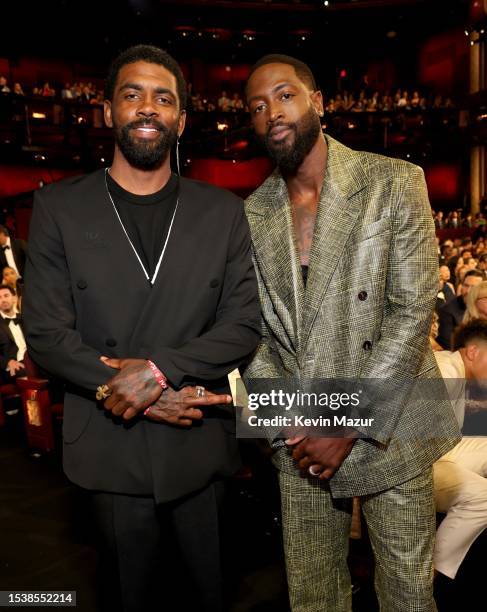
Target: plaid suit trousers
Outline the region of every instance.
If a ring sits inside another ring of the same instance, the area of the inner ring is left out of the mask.
[[[352,512],[352,499],[333,499],[326,485],[318,481],[279,471],[287,575],[292,612],[352,612],[351,584],[347,561],[348,543]],[[433,596],[433,567],[432,563],[435,529],[435,513],[432,478],[432,470],[429,469],[413,479],[382,492],[361,497],[362,506],[375,558],[375,584],[381,612],[436,612],[436,607]]]

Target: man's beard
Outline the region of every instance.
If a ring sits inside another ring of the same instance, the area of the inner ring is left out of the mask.
[[[313,147],[321,133],[321,124],[318,116],[314,108],[310,108],[299,120],[294,123],[276,123],[269,126],[266,135],[259,138],[265,147],[269,155],[277,165],[283,174],[291,174],[295,173]],[[270,130],[274,127],[284,125],[294,131],[294,139],[285,139],[281,142],[274,143],[269,134]]]
[[[178,137],[177,125],[169,129],[161,123],[153,119],[145,119],[132,122],[121,127],[114,123],[114,134],[116,142],[120,150],[130,165],[142,170],[153,170],[161,166],[169,154]],[[141,127],[151,127],[159,130],[158,138],[152,139],[135,138],[131,134],[131,130]]]

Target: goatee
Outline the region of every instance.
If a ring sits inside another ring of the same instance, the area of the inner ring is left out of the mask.
[[[278,123],[271,125],[266,135],[260,138],[268,153],[283,174],[291,174],[295,173],[315,144],[322,131],[319,117],[314,108],[310,108],[299,120],[294,123]],[[270,136],[270,130],[279,125],[284,125],[294,132],[295,137],[288,142],[287,139],[277,143],[273,142]]]
[[[161,166],[167,157],[178,138],[177,125],[169,129],[161,123],[153,119],[146,119],[132,122],[121,127],[115,124],[113,129],[116,142],[123,155],[131,165],[139,169],[148,171],[156,169]],[[130,131],[140,127],[148,127],[157,129],[159,133],[157,138],[153,139],[145,139],[134,137]]]

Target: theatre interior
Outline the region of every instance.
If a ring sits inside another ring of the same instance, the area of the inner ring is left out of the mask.
[[[110,61],[122,50],[134,44],[152,44],[167,50],[180,64],[188,86],[187,126],[171,159],[173,172],[223,188],[245,199],[269,176],[274,167],[253,132],[244,89],[251,66],[266,53],[288,54],[309,64],[323,95],[322,131],[346,146],[412,162],[424,170],[438,246],[439,266],[439,310],[449,295],[459,296],[465,275],[475,269],[487,281],[487,75],[486,60],[487,0],[82,0],[53,0],[46,2],[3,3],[0,45],[0,243],[5,228],[10,240],[25,241],[28,249],[34,192],[48,184],[110,166],[113,153],[113,131],[105,125],[103,111],[105,79]],[[59,382],[40,375],[33,364],[27,376],[0,383],[0,591],[76,591],[79,611],[97,610],[97,555],[88,512],[78,488],[67,479],[62,468],[63,397]],[[285,612],[290,610],[283,548],[278,481],[265,440],[239,440],[243,466],[227,483],[222,513],[222,542],[225,565],[225,588],[228,612]],[[433,584],[438,612],[486,611],[485,569],[487,528],[472,543],[454,579],[438,574]],[[359,499],[355,500],[348,559],[352,581],[353,611],[379,611],[374,588],[374,559]],[[22,275],[4,255],[3,284],[14,286],[21,315]],[[433,350],[447,349],[437,336],[431,338]],[[445,515],[436,513],[438,527]],[[179,612],[177,601],[169,609]]]

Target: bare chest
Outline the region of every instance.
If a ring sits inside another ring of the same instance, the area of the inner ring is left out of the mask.
[[[301,265],[308,266],[316,219],[318,203],[315,199],[306,198],[308,199],[292,200],[292,213],[293,223]]]

